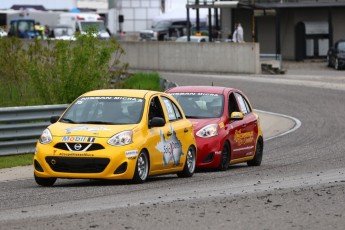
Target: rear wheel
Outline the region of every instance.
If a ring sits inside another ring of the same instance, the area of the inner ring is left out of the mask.
[[[221,155],[221,159],[220,163],[218,167],[218,170],[222,171],[226,171],[228,169],[230,160],[230,148],[228,142],[225,142],[225,143],[222,150]]]
[[[194,173],[196,164],[196,151],[194,147],[192,146],[190,146],[187,152],[186,157],[186,161],[182,172],[177,173],[178,177],[192,177]]]
[[[259,139],[256,146],[255,156],[254,156],[253,160],[247,161],[247,165],[250,166],[260,166],[261,164],[262,159],[263,155],[263,143],[262,139]]]
[[[34,173],[34,177],[37,184],[43,186],[51,186],[56,182],[57,178],[47,178],[37,177]]]
[[[137,183],[142,183],[147,179],[149,171],[149,162],[147,153],[145,151],[141,151],[139,155],[138,156],[135,172],[133,179],[134,182]]]

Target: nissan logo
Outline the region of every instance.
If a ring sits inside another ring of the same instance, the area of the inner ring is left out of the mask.
[[[82,146],[79,142],[78,144],[75,144],[74,147],[75,150],[78,151],[82,148]]]

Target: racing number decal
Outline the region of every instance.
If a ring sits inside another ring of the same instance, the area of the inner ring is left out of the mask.
[[[164,133],[160,130],[161,141],[156,145],[156,149],[163,154],[163,165],[167,165],[171,162],[173,162],[174,166],[178,166],[180,163],[181,156],[183,155],[182,150],[182,146],[181,141],[177,138],[176,133],[170,125],[170,129],[172,133],[171,137],[169,139],[165,139]]]

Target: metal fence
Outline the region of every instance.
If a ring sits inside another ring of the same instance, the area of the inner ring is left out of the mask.
[[[61,115],[68,105],[46,105],[44,106],[34,106],[16,107],[12,107],[0,108],[0,155],[11,155],[27,153],[33,153],[35,150],[35,145],[42,132],[50,123],[50,117],[52,116]]]

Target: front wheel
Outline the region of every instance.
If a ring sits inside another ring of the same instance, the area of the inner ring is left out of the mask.
[[[147,179],[149,172],[149,162],[147,153],[145,151],[141,151],[139,155],[138,156],[135,172],[133,179],[133,182],[138,183],[142,183]]]
[[[247,161],[247,165],[250,166],[260,166],[261,164],[262,159],[263,155],[263,143],[262,139],[259,139],[256,146],[255,156],[254,156],[253,160]]]
[[[178,177],[192,177],[194,173],[196,166],[196,151],[194,147],[192,146],[190,146],[187,152],[186,157],[186,161],[182,172],[177,173]]]
[[[34,177],[37,184],[41,186],[51,186],[56,182],[57,178],[47,178],[37,177],[34,173]]]

